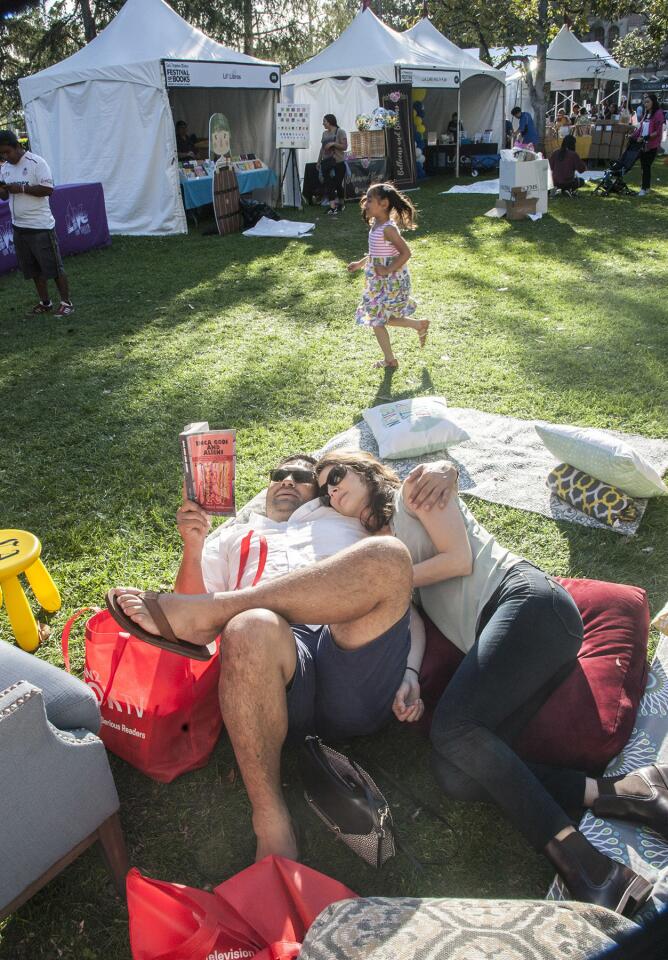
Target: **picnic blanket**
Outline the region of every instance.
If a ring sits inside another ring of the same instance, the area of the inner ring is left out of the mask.
[[[655,884],[651,900],[654,907],[668,904],[668,842],[647,827],[615,820],[603,820],[587,810],[578,827],[589,841],[606,855],[627,865]],[[644,695],[640,703],[635,727],[627,744],[622,751],[608,766],[605,776],[613,776],[627,773],[656,761],[668,762],[668,636],[662,635],[651,665]],[[548,892],[547,899],[562,900],[567,899],[561,881],[555,878]]]
[[[466,408],[449,408],[451,415],[470,435],[470,440],[456,446],[447,452],[447,456],[460,470],[459,486],[460,493],[560,520],[564,520],[590,527],[611,530],[624,535],[636,534],[647,504],[647,500],[636,500],[639,515],[635,521],[623,522],[614,528],[587,516],[559,499],[546,487],[546,477],[557,461],[544,445],[533,427],[535,422]],[[378,447],[371,431],[364,420],[333,438],[315,456],[338,449],[365,450],[377,455]],[[632,445],[662,475],[668,467],[668,442],[614,431],[604,431]],[[445,454],[441,451],[415,460],[393,460],[388,462],[403,479],[418,462],[441,460]]]

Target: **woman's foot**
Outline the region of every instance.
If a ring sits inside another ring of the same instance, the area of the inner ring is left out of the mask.
[[[390,369],[397,369],[399,366],[399,361],[395,358],[390,360],[386,359],[376,361],[374,364],[374,369],[381,369],[385,368]]]
[[[601,853],[578,831],[573,830],[562,839],[553,839],[546,845],[545,854],[557,871],[573,899],[605,907],[628,917],[633,916],[644,904],[651,895],[652,884],[629,867],[612,860]]]
[[[598,816],[632,821],[644,824],[668,840],[668,764],[657,763],[641,768],[621,777],[597,780],[598,798],[592,803],[592,810]]]
[[[424,348],[427,339],[430,322],[431,321],[425,320],[420,322],[416,329],[418,336],[421,349]]]
[[[169,623],[175,637],[199,646],[205,646],[213,641],[228,620],[214,601],[214,595],[193,596],[174,594],[161,594],[159,599],[161,611]],[[160,636],[162,631],[143,603],[143,592],[134,588],[115,588],[111,593],[125,615],[147,633]]]

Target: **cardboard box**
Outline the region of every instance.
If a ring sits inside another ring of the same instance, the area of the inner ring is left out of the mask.
[[[546,213],[548,206],[548,191],[554,186],[548,160],[520,161],[505,160],[502,158],[500,162],[499,183],[499,198],[505,200],[512,200],[512,189],[517,188],[524,188],[528,199],[536,198],[537,202],[535,212]]]
[[[500,199],[497,203],[497,209],[505,210],[506,220],[515,221],[523,219],[529,215],[538,212],[537,207],[538,197],[528,197],[526,189],[518,187],[511,189],[511,195],[510,199]]]

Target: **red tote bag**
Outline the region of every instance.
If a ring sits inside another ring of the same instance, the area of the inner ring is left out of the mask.
[[[97,612],[86,622],[84,679],[94,692],[99,702],[102,720],[100,736],[108,749],[150,777],[161,782],[170,782],[180,775],[205,765],[219,737],[222,725],[217,693],[220,664],[218,656],[206,662],[195,661],[160,649],[136,638],[121,629],[106,610]],[[68,620],[62,634],[62,651],[66,669],[70,670],[68,646],[71,629],[81,610]]]
[[[136,868],[129,872],[127,882],[130,940],[133,960],[292,960],[296,958],[307,930],[319,913],[333,902],[358,896],[342,884],[305,866],[280,857],[268,857],[219,885],[212,894],[192,888],[145,878]]]

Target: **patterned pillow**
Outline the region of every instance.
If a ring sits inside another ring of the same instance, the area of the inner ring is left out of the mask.
[[[582,960],[612,947],[637,927],[634,923],[609,910],[583,903],[550,903],[545,901],[465,899],[427,899],[371,897],[340,901],[324,909],[315,920],[305,937],[299,960],[448,960],[553,960],[558,957]]]
[[[561,463],[548,474],[547,485],[560,499],[586,514],[613,527],[620,521],[634,521],[638,515],[638,508],[633,499],[611,485],[604,483],[566,463]]]
[[[668,489],[655,469],[628,444],[606,431],[572,426],[543,423],[535,423],[536,431],[547,448],[558,460],[569,464],[608,484],[614,485],[631,497],[649,497],[667,494]]]

